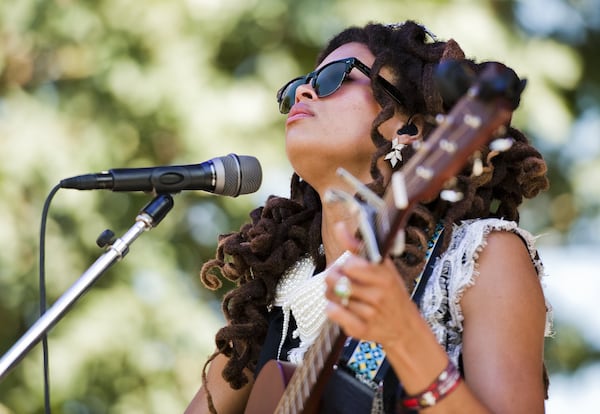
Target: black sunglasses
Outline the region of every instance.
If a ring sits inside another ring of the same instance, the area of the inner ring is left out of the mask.
[[[369,77],[371,73],[370,68],[355,57],[351,57],[331,62],[316,70],[304,76],[293,79],[284,85],[277,93],[277,101],[279,105],[279,109],[282,114],[287,114],[295,103],[296,97],[296,90],[299,86],[309,82],[319,98],[327,97],[337,91],[348,76],[353,68],[356,68]],[[399,91],[391,84],[378,74],[377,79],[388,95],[401,105],[403,104]]]

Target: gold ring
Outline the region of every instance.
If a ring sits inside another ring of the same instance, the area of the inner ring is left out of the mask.
[[[334,291],[335,295],[339,297],[342,305],[346,307],[349,303],[349,301],[351,294],[351,281],[345,276],[341,276],[335,284]]]

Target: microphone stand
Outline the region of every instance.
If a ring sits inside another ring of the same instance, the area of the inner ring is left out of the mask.
[[[144,232],[157,226],[171,209],[174,203],[171,194],[159,194],[141,210],[134,224],[122,237],[117,239],[108,247],[106,252],[95,261],[63,295],[59,297],[53,305],[43,313],[40,317],[18,341],[10,348],[0,360],[0,381],[7,375],[8,371],[14,367],[39,341],[66,313],[76,300],[84,294],[88,289],[111,265],[125,257],[129,250],[129,246]]]

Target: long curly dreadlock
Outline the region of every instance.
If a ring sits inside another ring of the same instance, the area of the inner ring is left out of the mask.
[[[273,300],[277,283],[282,274],[303,255],[310,254],[317,264],[317,272],[325,268],[325,259],[318,252],[321,241],[321,202],[317,193],[310,185],[293,174],[290,198],[270,197],[264,206],[250,212],[251,221],[237,232],[221,236],[218,243],[216,258],[205,263],[201,271],[201,280],[208,288],[215,289],[221,285],[220,276],[236,283],[238,287],[228,293],[221,304],[228,324],[216,333],[216,351],[204,366],[203,379],[206,383],[206,367],[220,353],[229,358],[222,375],[234,390],[240,388],[249,380],[243,372],[244,368],[254,370],[267,329],[265,311]],[[376,163],[391,149],[391,143],[379,133],[378,127],[398,111],[407,115],[422,114],[426,120],[433,120],[435,115],[448,112],[452,103],[445,102],[435,86],[433,75],[438,64],[447,59],[464,59],[464,53],[455,41],[428,41],[428,33],[424,27],[412,21],[399,25],[369,24],[361,28],[353,27],[345,30],[332,39],[318,57],[317,64],[338,47],[349,42],[358,42],[366,45],[375,56],[372,72],[372,86],[375,97],[382,109],[372,124],[371,138],[377,149],[372,159],[370,188],[381,195],[385,188],[384,178]],[[530,199],[548,187],[545,163],[538,151],[529,145],[526,136],[510,126],[506,135],[513,138],[514,144],[508,151],[498,154],[482,148],[482,159],[485,163],[483,174],[473,177],[468,166],[456,179],[464,198],[459,202],[452,204],[439,199],[418,206],[406,226],[406,252],[394,260],[409,287],[423,267],[427,242],[433,234],[436,224],[441,221],[449,234],[453,223],[470,218],[499,217],[519,221],[518,207],[525,197]],[[393,85],[400,91],[404,101],[403,108],[391,100],[374,79],[384,66],[393,73]],[[484,65],[465,59],[475,72],[481,71]],[[430,121],[424,132],[425,139],[435,125]],[[402,159],[409,159],[412,151],[408,148]]]

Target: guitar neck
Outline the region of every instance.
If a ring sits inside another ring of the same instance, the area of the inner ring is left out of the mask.
[[[331,373],[344,344],[346,338],[338,325],[327,319],[324,323],[318,336],[305,355],[303,362],[296,370],[285,390],[284,394],[280,400],[276,410],[276,414],[295,413],[310,413],[317,412],[321,393]]]

